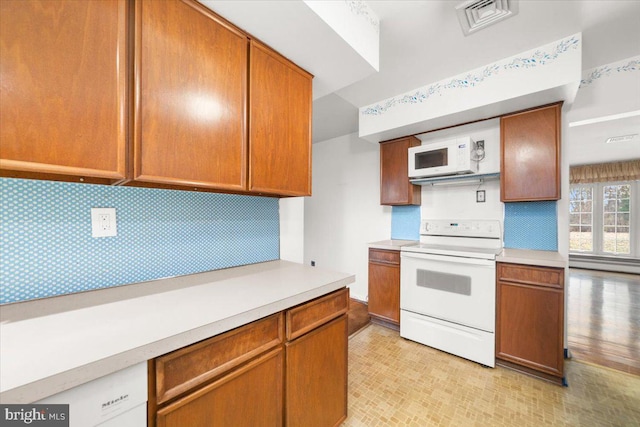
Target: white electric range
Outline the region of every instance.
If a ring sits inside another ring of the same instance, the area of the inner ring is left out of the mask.
[[[491,367],[495,367],[495,322],[496,256],[502,251],[502,222],[495,220],[421,220],[420,244],[401,247],[400,326],[400,336]]]

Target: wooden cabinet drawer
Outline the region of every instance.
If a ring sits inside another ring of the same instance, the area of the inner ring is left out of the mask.
[[[286,312],[286,338],[290,341],[327,322],[347,312],[349,304],[349,290],[345,288],[293,308]]]
[[[283,339],[283,317],[282,312],[268,317],[190,346],[159,357],[155,360],[156,382],[156,396],[158,405],[165,402],[201,384],[282,343]]]
[[[246,364],[227,375],[191,393],[159,410],[157,414],[157,427],[199,427],[222,426],[245,427],[267,427],[282,426],[283,384],[282,385],[284,358],[283,348],[278,348]]]
[[[387,264],[400,264],[400,252],[398,251],[391,250],[369,249],[369,261],[372,262]]]
[[[557,288],[563,288],[564,280],[564,269],[560,268],[538,267],[527,265],[504,263],[498,263],[498,280],[503,281],[507,281],[515,283],[541,286]]]

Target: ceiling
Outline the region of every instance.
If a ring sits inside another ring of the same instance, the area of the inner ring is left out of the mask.
[[[583,37],[583,70],[614,62],[640,54],[640,0],[520,0],[517,15],[467,36],[461,31],[455,8],[463,0],[395,1],[368,0],[367,3],[380,19],[380,55],[379,70],[358,81],[314,100],[313,141],[318,142],[358,131],[358,108],[464,72],[580,32]],[[335,70],[345,66],[339,57],[331,65],[331,59],[324,58],[315,65],[307,47],[306,53],[296,53],[294,46],[321,46],[323,41],[309,32],[290,31],[287,37],[276,37],[283,27],[297,28],[290,16],[287,20],[279,19],[278,8],[292,1],[240,1],[200,0],[215,11],[218,6],[225,6],[219,13],[237,13],[230,20],[289,57],[317,76],[330,64]],[[255,26],[250,17],[256,20],[254,4],[269,4],[272,16],[266,16],[264,6],[259,12],[259,19],[274,24],[255,33],[238,21],[247,18],[247,25]],[[586,133],[583,125],[582,134]]]

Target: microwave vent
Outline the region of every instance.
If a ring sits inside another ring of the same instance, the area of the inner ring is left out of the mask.
[[[518,0],[471,0],[463,2],[456,6],[457,15],[463,31],[466,36],[495,23],[508,18],[517,14],[519,10]]]

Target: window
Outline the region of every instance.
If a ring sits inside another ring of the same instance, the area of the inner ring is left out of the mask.
[[[603,185],[603,252],[614,254],[630,254],[630,224],[629,220],[630,212],[630,184],[622,185]]]
[[[570,213],[569,217],[570,235],[570,243],[569,248],[571,253],[588,253],[611,256],[633,257],[638,250],[634,244],[634,236],[640,233],[633,225],[638,221],[633,219],[637,214],[634,210],[634,192],[638,190],[639,184],[638,180],[629,182],[609,182],[571,185],[570,196]]]
[[[575,186],[571,188],[570,199],[570,251],[582,251],[593,252],[593,186]]]

